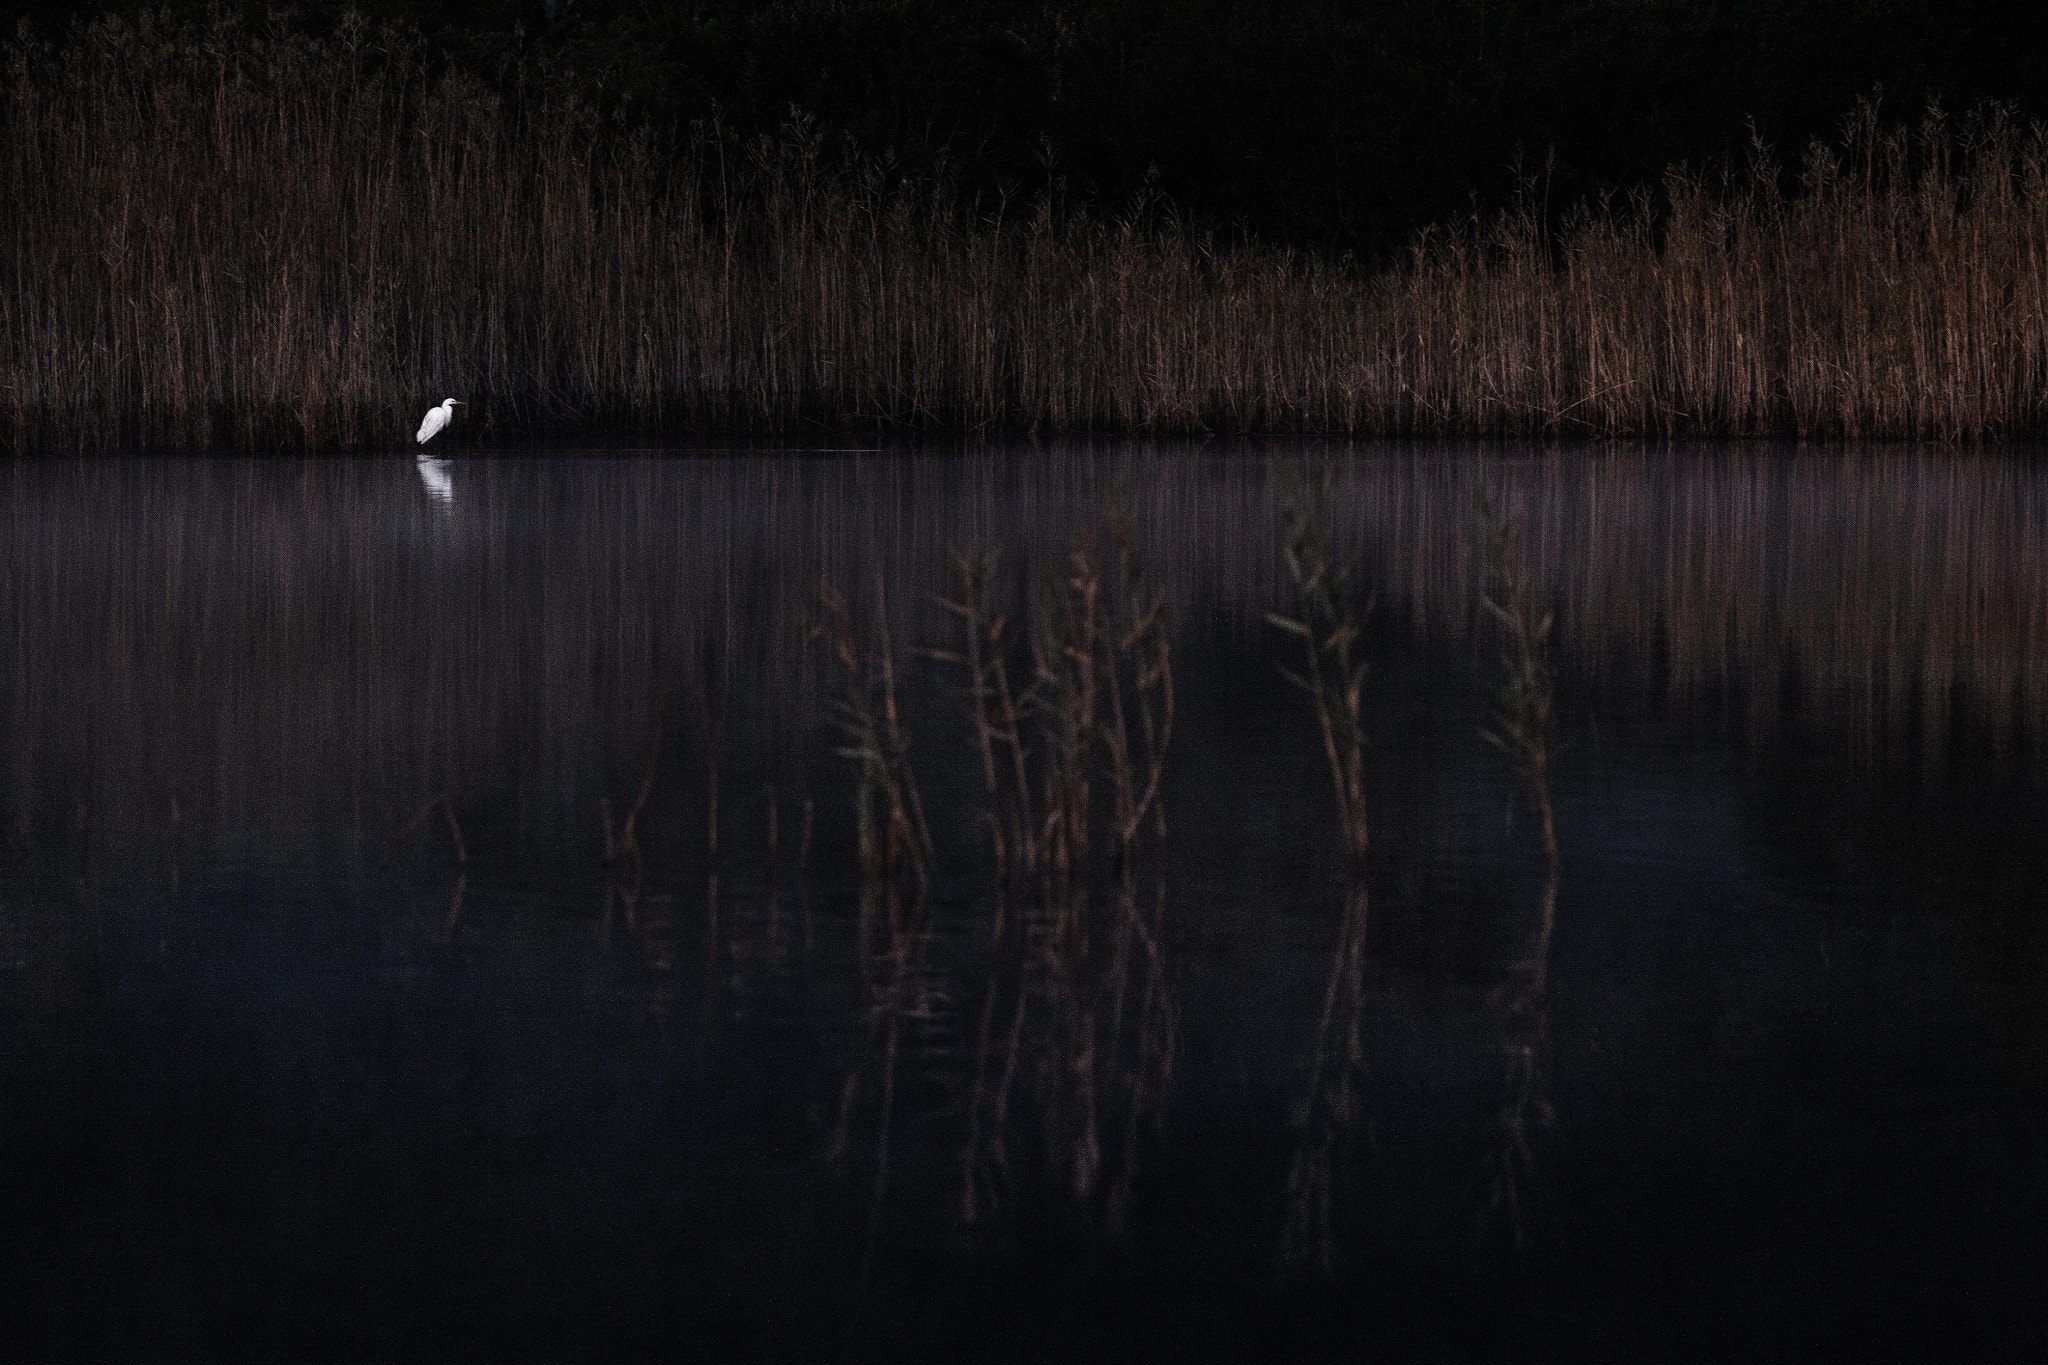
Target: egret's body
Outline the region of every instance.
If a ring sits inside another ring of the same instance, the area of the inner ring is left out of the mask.
[[[416,443],[423,445],[447,426],[452,418],[452,408],[461,404],[461,400],[448,398],[441,404],[431,409],[425,416],[416,435]]]

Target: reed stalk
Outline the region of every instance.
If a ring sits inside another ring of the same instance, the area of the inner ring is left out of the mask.
[[[908,749],[898,708],[894,652],[886,619],[886,599],[878,576],[871,648],[864,649],[857,637],[848,600],[829,584],[820,586],[822,620],[813,633],[824,636],[843,674],[844,691],[831,709],[844,741],[837,753],[857,764],[856,827],[860,871],[864,882],[893,877],[907,865],[922,892],[929,887],[933,861],[932,846],[920,796],[909,766]]]
[[[959,600],[940,598],[938,603],[962,621],[964,650],[928,650],[934,660],[967,669],[969,708],[990,809],[983,814],[990,833],[999,882],[1008,880],[1012,856],[1025,872],[1036,867],[1037,852],[1029,774],[1030,761],[1020,720],[1019,698],[1010,681],[1008,615],[994,608],[991,587],[998,574],[1000,555],[991,552],[956,552],[953,559],[960,592]],[[994,935],[1000,939],[1004,920],[998,915]],[[1006,760],[998,764],[998,749]]]
[[[1548,653],[1555,614],[1537,604],[1528,568],[1522,557],[1513,520],[1484,499],[1481,510],[1494,560],[1492,582],[1480,595],[1480,605],[1498,626],[1500,635],[1499,682],[1489,704],[1489,719],[1481,735],[1506,757],[1534,815],[1549,880],[1554,884],[1558,869],[1558,853],[1549,778],[1554,684]]]
[[[1371,612],[1372,603],[1356,604],[1349,573],[1337,556],[1329,473],[1326,468],[1316,490],[1302,503],[1286,511],[1286,560],[1296,591],[1298,615],[1290,618],[1267,612],[1266,621],[1302,641],[1302,672],[1281,668],[1282,674],[1308,697],[1316,718],[1326,764],[1332,781],[1347,858],[1354,874],[1364,871],[1369,850],[1369,828],[1363,785],[1362,689],[1368,662],[1353,657],[1362,618]]]
[[[456,862],[460,865],[467,865],[466,843],[447,791],[443,790],[430,799],[421,809],[394,832],[391,840],[394,845],[401,844],[429,820],[437,809],[442,813],[449,833]]]
[[[1337,548],[1331,472],[1326,465],[1314,485],[1285,510],[1285,558],[1295,590],[1297,616],[1266,615],[1269,623],[1301,641],[1302,671],[1280,670],[1310,700],[1334,793],[1349,871],[1344,907],[1308,1068],[1308,1090],[1292,1119],[1300,1135],[1289,1174],[1279,1254],[1284,1271],[1311,1269],[1327,1279],[1336,1275],[1342,1255],[1337,1225],[1339,1151],[1358,1113],[1357,1085],[1364,1063],[1364,973],[1370,892],[1365,878],[1370,842],[1363,779],[1363,684],[1368,664],[1355,656],[1363,619],[1373,610],[1371,598],[1361,603]]]
[[[1000,560],[992,553],[955,555],[959,598],[941,600],[965,632],[962,649],[929,652],[967,674],[966,699],[989,806],[984,814],[998,871],[990,970],[979,1016],[962,1164],[961,1213],[971,1223],[999,1201],[1014,1180],[1012,1106],[1020,1078],[1027,1079],[1044,1179],[1094,1227],[1121,1228],[1133,1195],[1143,1132],[1155,1118],[1172,1070],[1174,1018],[1159,937],[1165,902],[1163,883],[1156,885],[1151,914],[1140,911],[1138,860],[1146,831],[1164,839],[1162,780],[1173,724],[1172,656],[1160,595],[1148,585],[1129,526],[1112,513],[1101,532],[1076,539],[1059,574],[1043,581],[1028,647],[1015,640],[994,594]],[[1096,892],[1104,879],[1111,881],[1115,912],[1103,926]],[[1018,652],[1028,658],[1028,687],[1013,690],[1011,662]],[[1107,955],[1096,940],[1107,927]]]
[[[1505,756],[1533,815],[1544,860],[1544,880],[1527,980],[1510,998],[1503,1026],[1509,1074],[1499,1116],[1500,1132],[1486,1214],[1502,1219],[1513,1242],[1520,1247],[1525,1231],[1524,1189],[1534,1164],[1533,1130],[1552,1121],[1547,1081],[1549,1054],[1547,1023],[1549,958],[1556,925],[1560,867],[1551,787],[1554,678],[1548,656],[1555,614],[1539,606],[1513,517],[1481,492],[1481,516],[1493,563],[1490,581],[1478,600],[1500,631],[1499,683],[1491,699],[1483,737]]]
[[[629,859],[637,881],[645,872],[645,858],[637,837],[639,823],[654,788],[662,746],[664,719],[658,714],[652,728],[645,770],[623,822],[615,837],[612,825],[612,808],[608,797],[600,798],[606,849],[604,862],[607,867],[626,864]]]
[[[541,90],[494,91],[436,66],[417,32],[348,18],[324,38],[141,17],[99,19],[57,45],[19,38],[6,49],[0,100],[0,443],[8,450],[380,448],[404,444],[426,404],[463,393],[471,418],[452,435],[506,440],[546,432],[795,432],[823,427],[1539,436],[1706,435],[1973,440],[2041,432],[2048,410],[2048,131],[1996,106],[1899,125],[1865,104],[1786,174],[1765,146],[1721,167],[1673,167],[1656,187],[1546,219],[1537,198],[1427,231],[1384,266],[1214,236],[1146,199],[1119,213],[1063,201],[983,209],[942,179],[915,181],[794,119],[778,136],[741,138],[712,123],[666,138]]]

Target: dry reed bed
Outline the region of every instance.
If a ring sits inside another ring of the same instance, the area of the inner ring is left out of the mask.
[[[1741,174],[1671,173],[1660,193],[1576,214],[1554,232],[1526,211],[1429,232],[1386,271],[1252,244],[1227,247],[1152,205],[1106,219],[1053,200],[964,206],[945,185],[909,184],[877,163],[830,150],[801,122],[773,141],[700,130],[676,144],[537,96],[515,109],[460,76],[435,75],[417,38],[348,21],[327,41],[165,25],[104,20],[59,47],[17,44],[8,55],[0,143],[8,218],[0,253],[0,441],[13,449],[374,447],[402,443],[423,406],[453,392],[474,402],[472,429],[503,437],[582,426],[649,431],[785,431],[814,426],[1467,434],[1696,433],[1975,438],[2039,429],[2048,320],[2048,140],[1996,110],[1953,124],[1933,114],[1909,135],[1862,111],[1836,148],[1813,148],[1791,197],[1761,155]]]

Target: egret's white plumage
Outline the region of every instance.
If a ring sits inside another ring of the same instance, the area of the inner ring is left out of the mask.
[[[416,436],[416,442],[423,445],[445,427],[451,419],[453,406],[460,405],[461,401],[449,397],[441,404],[429,410],[422,421]]]

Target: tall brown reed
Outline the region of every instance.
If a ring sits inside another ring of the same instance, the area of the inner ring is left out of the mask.
[[[1530,804],[1553,889],[1559,864],[1550,778],[1554,680],[1548,655],[1555,616],[1538,602],[1511,517],[1486,499],[1481,510],[1494,560],[1493,578],[1478,600],[1500,630],[1499,682],[1489,704],[1488,722],[1482,731],[1483,738],[1504,755]],[[1544,933],[1547,943],[1549,927],[1547,916]]]
[[[1284,1271],[1312,1269],[1326,1277],[1336,1274],[1342,1254],[1336,1229],[1338,1152],[1358,1113],[1357,1083],[1364,1064],[1364,969],[1370,894],[1365,875],[1370,842],[1363,779],[1363,682],[1369,666],[1356,652],[1363,618],[1373,610],[1371,599],[1361,602],[1337,546],[1331,469],[1325,464],[1284,510],[1286,563],[1294,586],[1297,616],[1266,613],[1267,622],[1300,640],[1301,672],[1283,666],[1281,672],[1307,696],[1315,716],[1336,801],[1350,875],[1316,1036],[1308,1057],[1309,1090],[1291,1117],[1300,1134],[1289,1175],[1279,1257]]]
[[[1493,562],[1490,580],[1479,603],[1498,628],[1500,643],[1499,683],[1491,700],[1484,738],[1504,754],[1533,814],[1544,859],[1544,880],[1527,980],[1511,996],[1503,1025],[1510,1074],[1499,1113],[1500,1132],[1486,1214],[1501,1219],[1517,1247],[1524,1236],[1523,1190],[1534,1161],[1533,1129],[1549,1122],[1547,1000],[1550,950],[1555,931],[1560,869],[1551,786],[1554,680],[1548,654],[1555,614],[1541,607],[1520,548],[1514,516],[1481,492],[1481,517]]]
[[[921,967],[928,944],[927,901],[933,869],[933,845],[912,768],[898,698],[896,658],[888,620],[885,584],[877,571],[871,631],[863,642],[847,598],[828,584],[819,589],[822,620],[814,632],[824,637],[843,675],[843,696],[833,704],[834,722],[844,739],[838,753],[856,765],[856,844],[859,874],[858,948],[867,1035],[844,1080],[828,1155],[836,1161],[847,1153],[857,1106],[864,1089],[875,1089],[876,1137],[862,1278],[868,1276],[886,1202],[899,1063],[907,1022],[928,1015],[928,999]],[[905,868],[915,879],[912,894],[905,899]]]
[[[1337,556],[1328,469],[1306,501],[1287,510],[1285,557],[1296,590],[1298,617],[1267,613],[1266,621],[1302,641],[1302,672],[1282,668],[1283,675],[1308,696],[1317,720],[1324,754],[1333,784],[1348,859],[1354,873],[1363,871],[1369,849],[1369,825],[1363,787],[1362,692],[1368,662],[1355,657],[1362,615],[1371,611],[1371,603],[1355,603],[1349,573]]]
[[[921,894],[929,886],[933,858],[931,838],[913,773],[898,700],[895,653],[887,618],[886,596],[878,573],[871,644],[862,645],[847,599],[830,585],[822,585],[819,597],[823,619],[816,632],[824,636],[844,676],[844,695],[833,704],[834,722],[845,740],[838,753],[858,765],[859,775],[856,791],[856,837],[861,876],[865,882],[896,877],[905,867],[914,874]]]
[[[1808,148],[1794,195],[1761,148],[1741,171],[1672,170],[1658,191],[1583,210],[1555,231],[1528,208],[1427,232],[1390,268],[1212,237],[1149,202],[1106,216],[1051,197],[1024,208],[967,204],[946,184],[914,184],[793,121],[779,137],[740,139],[713,125],[667,141],[567,100],[519,90],[508,100],[457,74],[436,75],[417,34],[349,19],[323,40],[143,19],[104,19],[60,45],[16,41],[0,99],[0,190],[11,211],[0,249],[0,442],[25,449],[372,447],[403,443],[423,406],[453,392],[470,398],[473,430],[500,437],[582,426],[649,431],[785,431],[827,426],[1474,434],[1703,432],[1966,438],[2040,429],[2048,350],[2048,135],[1995,108],[1956,122],[1934,111],[1910,134],[1860,110],[1835,143]]]
[[[1028,648],[1028,685],[1012,687],[1012,655],[1023,650],[994,601],[999,559],[991,554],[956,555],[960,597],[943,602],[964,628],[964,649],[933,654],[967,670],[969,708],[989,802],[985,815],[999,872],[990,969],[980,1016],[963,1154],[962,1215],[971,1223],[1014,1185],[1012,1105],[1022,1080],[1036,1104],[1036,1163],[1052,1188],[1096,1226],[1120,1228],[1133,1198],[1143,1131],[1157,1117],[1174,1065],[1174,1015],[1160,942],[1165,904],[1164,883],[1155,880],[1146,906],[1137,865],[1144,844],[1165,837],[1162,781],[1174,714],[1171,652],[1160,593],[1148,584],[1128,525],[1113,513],[1102,532],[1076,538],[1061,573],[1044,583]],[[1115,906],[1104,946],[1095,899],[1106,876]]]

